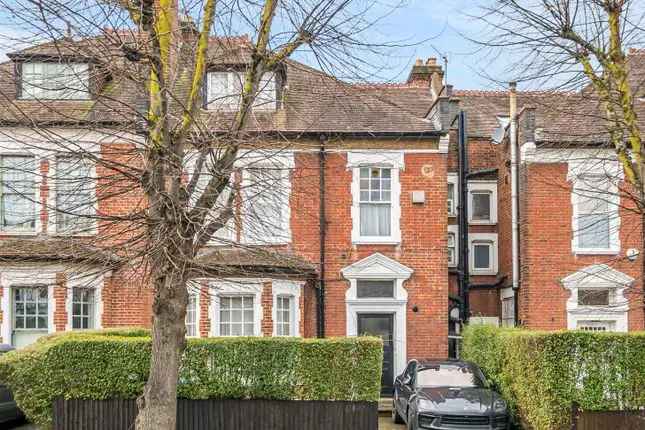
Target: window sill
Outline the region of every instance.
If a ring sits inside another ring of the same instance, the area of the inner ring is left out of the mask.
[[[474,220],[470,220],[467,222],[471,225],[497,225],[497,221],[496,220],[486,221]]]
[[[356,239],[352,240],[352,244],[357,245],[397,245],[401,243],[401,239],[390,237],[363,237]]]
[[[620,249],[583,249],[573,248],[572,253],[577,256],[578,255],[616,255],[620,254]]]
[[[470,270],[470,273],[469,271],[470,276],[493,276],[498,274],[498,271],[492,270]]]
[[[39,233],[36,231],[12,231],[0,230],[0,236],[37,236]]]

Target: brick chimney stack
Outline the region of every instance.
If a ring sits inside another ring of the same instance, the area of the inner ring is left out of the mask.
[[[434,97],[438,96],[443,88],[443,78],[444,74],[441,66],[437,63],[437,59],[434,57],[430,57],[424,63],[422,59],[417,59],[413,67],[407,80],[408,84],[419,84],[423,83],[431,88],[432,93]]]

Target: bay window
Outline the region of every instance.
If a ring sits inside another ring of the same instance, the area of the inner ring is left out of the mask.
[[[91,233],[97,221],[93,217],[95,210],[95,185],[92,165],[89,161],[73,157],[57,157],[56,162],[56,187],[55,191],[56,199],[56,232],[61,233],[69,233],[84,234]]]
[[[191,337],[195,337],[199,336],[199,312],[198,305],[199,299],[198,294],[200,293],[191,291],[189,294],[188,303],[186,311],[185,323],[186,327],[186,336]]]
[[[90,95],[89,90],[89,65],[84,63],[65,63],[43,62],[26,62],[21,65],[21,97],[25,99],[88,99]]]
[[[254,303],[255,297],[252,295],[238,295],[234,296],[222,296],[219,298],[220,306],[219,330],[221,336],[251,336],[255,335],[255,308]]]
[[[36,164],[34,156],[0,156],[0,180],[2,184],[0,191],[0,212],[2,232],[31,232],[35,231],[37,217],[36,208],[37,197],[36,180]]]
[[[292,336],[292,316],[293,312],[292,309],[293,297],[281,295],[276,298],[276,322],[275,320],[276,327],[275,331],[277,336]]]
[[[74,287],[72,290],[72,329],[92,329],[96,328],[96,318],[95,311],[96,307],[95,298],[95,291],[93,288],[79,287]]]

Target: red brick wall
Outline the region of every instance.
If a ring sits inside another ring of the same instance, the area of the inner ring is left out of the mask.
[[[571,183],[567,181],[567,167],[566,163],[552,164],[531,164],[523,166],[523,179],[521,200],[522,208],[522,286],[520,290],[520,318],[524,326],[535,329],[563,329],[567,326],[566,303],[570,293],[560,283],[561,279],[589,265],[603,263],[636,279],[630,298],[629,324],[630,330],[640,330],[644,329],[642,285],[640,278],[641,258],[631,263],[622,257],[628,248],[642,248],[639,217],[628,210],[631,204],[626,198],[622,200],[620,233],[621,255],[617,256],[599,255],[574,255],[571,250],[571,242],[573,234],[571,224],[572,211],[571,198]]]

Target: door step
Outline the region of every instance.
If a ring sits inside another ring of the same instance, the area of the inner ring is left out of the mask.
[[[393,407],[392,398],[388,397],[384,398],[380,398],[378,404],[378,411],[381,412],[391,412]]]

